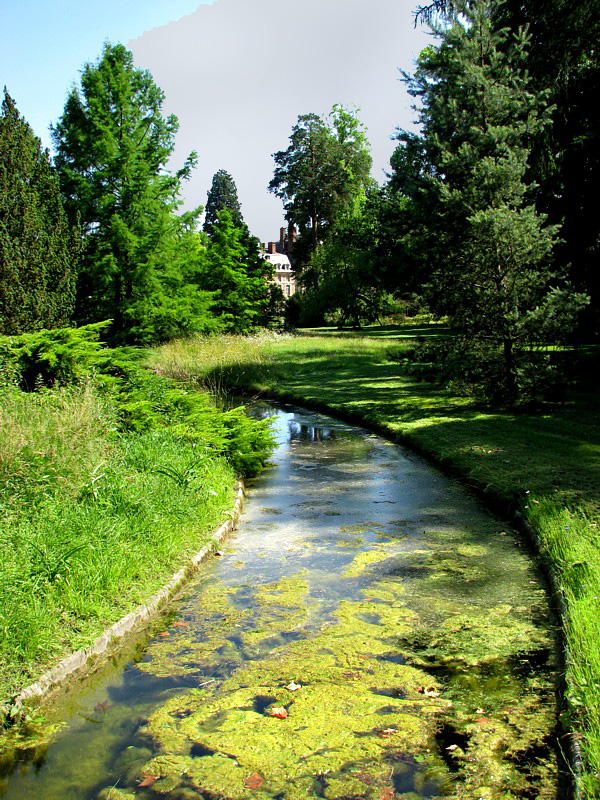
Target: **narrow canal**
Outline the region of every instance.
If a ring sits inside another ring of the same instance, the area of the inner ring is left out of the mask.
[[[239,530],[206,566],[133,659],[131,654],[66,696],[61,713],[67,725],[49,748],[33,748],[0,779],[0,796],[13,800],[174,800],[315,797],[376,800],[431,798],[555,798],[558,784],[555,739],[556,641],[544,586],[530,556],[501,522],[484,512],[466,492],[413,455],[368,432],[301,409],[272,410],[278,442],[271,467],[253,484]]]

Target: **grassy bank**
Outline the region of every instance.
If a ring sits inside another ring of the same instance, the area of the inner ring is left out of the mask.
[[[440,336],[445,331],[437,326],[366,331],[372,335],[336,335],[326,331],[314,331],[311,335],[219,340],[191,339],[166,346],[152,356],[153,366],[172,377],[221,386],[244,387],[321,407],[364,422],[417,447],[487,495],[491,501],[519,513],[538,535],[542,552],[557,577],[566,602],[565,637],[569,649],[568,690],[572,719],[564,719],[580,740],[585,763],[581,786],[586,798],[600,798],[600,543],[599,539],[600,431],[598,425],[599,402],[596,392],[571,392],[565,405],[534,411],[485,410],[470,398],[453,395],[437,385],[418,381],[406,368],[402,358],[417,336]]]
[[[241,411],[220,412],[206,393],[188,393],[168,380],[152,376],[121,353],[118,361],[97,346],[92,353],[104,371],[92,379],[80,379],[69,385],[25,391],[20,387],[18,369],[4,369],[5,380],[0,392],[0,704],[5,714],[16,711],[9,698],[68,653],[91,643],[104,629],[148,597],[205,544],[234,504],[236,475],[253,474],[268,455],[270,438],[265,424],[247,419]]]

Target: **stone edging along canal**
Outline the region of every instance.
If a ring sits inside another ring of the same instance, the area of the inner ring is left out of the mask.
[[[229,519],[222,524],[212,536],[207,544],[158,591],[146,601],[111,626],[89,647],[75,652],[66,657],[32,684],[23,689],[13,700],[16,705],[21,706],[28,700],[35,698],[42,700],[60,689],[78,673],[82,673],[98,666],[117,649],[119,642],[127,635],[138,631],[160,611],[189,580],[202,563],[207,559],[236,527],[240,517],[244,502],[244,487],[242,481],[238,481],[236,500]]]

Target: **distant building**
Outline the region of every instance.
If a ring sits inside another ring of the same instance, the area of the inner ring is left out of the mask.
[[[291,297],[296,291],[296,285],[294,273],[290,259],[290,256],[296,237],[295,227],[291,229],[291,238],[285,227],[280,228],[280,237],[279,241],[269,242],[266,247],[263,244],[263,257],[273,265],[274,269],[273,282],[280,287],[285,298]]]

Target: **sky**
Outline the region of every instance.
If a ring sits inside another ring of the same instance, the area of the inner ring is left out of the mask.
[[[191,151],[198,151],[199,165],[181,192],[185,210],[204,204],[215,172],[225,168],[235,179],[244,217],[252,233],[264,241],[279,239],[279,227],[285,224],[282,202],[266,189],[274,171],[273,153],[287,148],[291,131],[299,115],[312,112],[327,115],[335,103],[359,109],[358,116],[367,128],[374,162],[373,176],[382,183],[395,144],[391,138],[397,128],[411,128],[415,116],[399,70],[412,71],[414,59],[431,40],[424,29],[413,25],[413,12],[419,0],[211,0],[55,0],[0,0],[0,85],[6,85],[18,108],[47,147],[51,147],[48,126],[60,117],[68,92],[78,81],[83,63],[96,61],[105,41],[122,42],[133,52],[136,65],[151,71],[155,81],[165,92],[164,114],[175,113],[181,123],[170,168],[180,168]]]

